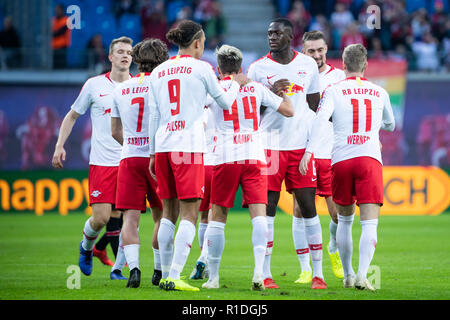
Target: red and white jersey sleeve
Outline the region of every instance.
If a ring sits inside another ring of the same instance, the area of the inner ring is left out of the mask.
[[[148,120],[149,116],[148,97],[151,93],[149,89],[149,77],[150,73],[146,74],[142,73],[141,74],[120,84],[115,88],[114,93],[115,106],[112,112],[112,117],[117,117],[121,118],[123,130],[123,146],[121,159],[132,157],[149,157],[149,124]]]
[[[111,131],[111,112],[114,104],[113,91],[117,83],[110,79],[109,73],[98,76],[88,79],[81,90],[79,95],[71,107],[71,109],[80,114],[84,114],[90,107],[90,113],[92,124],[91,147],[89,164],[101,166],[118,166],[120,162],[122,147],[112,136]]]
[[[331,155],[333,144],[333,124],[329,121],[326,126],[325,130],[323,131],[322,136],[321,142],[318,147],[314,154],[314,158],[319,159],[331,159]],[[319,73],[320,85],[320,91],[323,95],[323,91],[330,85],[338,82],[346,78],[344,71],[333,67],[333,66],[327,64],[327,68],[323,72]]]
[[[265,163],[264,146],[259,128],[260,118],[260,108],[262,104],[272,111],[276,112],[283,100],[283,99],[273,93],[267,88],[261,84],[256,82],[251,82],[241,88],[238,95],[230,110],[223,110],[215,102],[208,106],[213,114],[217,136],[217,141],[214,153],[215,165],[229,162],[245,160],[258,160]],[[226,78],[220,82],[224,88],[229,87],[231,81]]]
[[[231,82],[226,92],[220,85],[212,66],[206,62],[194,58],[190,56],[176,56],[163,63],[153,70],[150,80],[152,94],[149,99],[151,122],[157,126],[156,132],[150,132],[150,152],[198,152],[202,153],[206,152],[205,135],[203,120],[204,107],[206,103],[206,98],[208,93],[219,103],[222,108],[229,108],[235,99],[240,85],[236,82]],[[152,134],[155,134],[154,147],[152,143]]]
[[[272,59],[270,53],[262,58],[254,62],[249,68],[248,73],[248,77],[269,87],[276,81],[282,79],[288,79],[291,84],[286,93],[291,100],[294,108],[294,116],[289,118],[285,117],[273,110],[268,109],[263,113],[261,121],[261,127],[265,132],[265,145],[266,149],[279,150],[296,150],[305,148],[309,137],[309,129],[314,117],[314,112],[310,109],[306,100],[306,95],[320,92],[319,76],[317,64],[314,59],[299,52],[295,51],[295,55],[291,62],[287,64],[281,64]]]
[[[383,88],[368,81],[364,78],[359,78],[351,77],[330,86],[326,89],[318,109],[316,118],[313,125],[311,136],[311,140],[308,146],[307,151],[314,153],[321,140],[321,133],[331,115],[333,120],[334,143],[332,153],[332,164],[345,160],[353,158],[367,156],[375,159],[382,163],[379,139],[379,129],[393,131],[395,126],[395,121],[388,94]]]

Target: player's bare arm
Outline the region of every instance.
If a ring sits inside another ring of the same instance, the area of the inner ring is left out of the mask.
[[[279,107],[277,111],[278,112],[284,116],[287,117],[292,117],[294,114],[294,109],[291,101],[285,93],[286,92],[282,92],[282,96],[283,100]]]
[[[238,83],[241,87],[246,85],[247,84],[252,81],[252,80],[247,77],[247,76],[242,73],[241,73],[234,75],[233,78],[234,81],[238,82]]]
[[[270,88],[272,92],[273,92],[281,97],[283,97],[283,94],[287,88],[291,85],[290,81],[287,79],[280,79],[273,83],[272,87]]]
[[[306,99],[308,103],[310,109],[316,112],[320,101],[320,94],[318,91],[317,93],[309,94],[306,95]]]
[[[66,152],[64,148],[64,145],[69,136],[76,121],[79,117],[81,115],[71,109],[66,115],[63,120],[61,125],[57,142],[55,146],[55,151],[52,160],[52,164],[54,168],[62,168],[63,166],[62,161],[66,161]]]
[[[114,139],[121,145],[123,145],[123,130],[122,123],[120,118],[112,117],[111,118],[111,132]]]
[[[156,181],[157,181],[155,171],[155,155],[150,155],[149,167],[149,171],[152,178]]]

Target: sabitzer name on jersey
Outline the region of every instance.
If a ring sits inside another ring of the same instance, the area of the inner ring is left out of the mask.
[[[132,145],[141,146],[148,145],[149,143],[149,137],[129,137],[127,141],[128,141],[128,145]]]

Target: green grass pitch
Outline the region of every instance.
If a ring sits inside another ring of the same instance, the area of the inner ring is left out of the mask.
[[[72,213],[65,217],[51,212],[39,217],[30,213],[0,214],[0,300],[46,300],[50,299],[65,300],[113,300],[117,299],[144,300],[290,300],[305,299],[310,300],[401,299],[405,300],[428,299],[433,300],[450,299],[450,213],[434,216],[405,217],[382,216],[378,228],[378,243],[372,264],[380,268],[380,289],[375,293],[343,288],[342,281],[333,276],[328,255],[324,252],[324,274],[328,290],[311,290],[308,285],[294,285],[299,273],[299,265],[292,242],[291,223],[292,217],[281,212],[276,216],[274,246],[272,258],[272,274],[281,289],[256,292],[250,290],[253,267],[253,257],[251,241],[251,225],[248,213],[237,211],[231,211],[225,231],[226,243],[220,269],[221,281],[219,290],[201,289],[199,293],[177,292],[167,292],[151,285],[151,278],[153,271],[153,255],[151,247],[152,220],[150,214],[142,215],[140,228],[141,244],[140,262],[142,273],[141,287],[137,289],[126,289],[126,281],[109,281],[110,267],[102,265],[95,257],[93,273],[89,278],[81,274],[80,289],[67,289],[67,280],[70,275],[67,270],[70,265],[77,265],[79,243],[81,239],[81,231],[87,216],[81,213]],[[358,248],[360,232],[359,217],[355,217],[353,229],[354,252],[353,263],[356,272],[358,260]],[[196,236],[183,275],[188,277],[199,254],[199,244]],[[321,216],[324,248],[328,242],[328,216]],[[188,281],[201,288],[203,281]],[[125,267],[124,274],[128,277],[129,270]],[[109,257],[113,258],[109,245]]]

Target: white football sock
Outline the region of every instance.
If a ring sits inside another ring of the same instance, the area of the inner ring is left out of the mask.
[[[204,237],[208,224],[206,223],[202,223],[200,222],[198,226],[198,237],[200,248],[201,249],[202,249],[204,242]]]
[[[274,223],[275,217],[267,216],[266,218],[268,230],[267,235],[268,235],[267,240],[267,244],[263,268],[263,277],[264,279],[268,278],[272,278],[271,269],[271,256],[273,248],[274,232]]]
[[[176,234],[174,242],[174,251],[172,263],[169,274],[169,277],[173,279],[180,279],[180,275],[184,267],[190,252],[193,240],[194,240],[196,229],[195,225],[191,222],[185,219],[180,221],[179,227]]]
[[[127,262],[130,270],[134,270],[132,269],[137,268],[139,269],[139,251],[140,245],[138,244],[130,244],[130,245],[123,246],[126,259]]]
[[[208,240],[206,235],[206,231],[205,229],[205,234],[203,238],[203,244],[201,248],[201,254],[199,258],[198,257],[198,261],[205,263],[207,262],[208,250]]]
[[[162,218],[160,224],[158,235],[157,234],[161,263],[162,278],[165,279],[168,277],[170,269],[172,263],[173,253],[173,243],[174,235],[176,227],[171,221],[165,218]]]
[[[112,271],[117,270],[122,270],[126,263],[126,259],[125,255],[124,250],[122,239],[122,235],[120,233],[119,238],[119,243],[118,250],[115,262],[113,268],[112,266]]]
[[[257,275],[263,276],[263,268],[267,243],[267,222],[265,216],[257,216],[251,220],[253,228],[252,235],[252,240],[254,255],[255,266],[254,269],[254,275],[259,274]]]
[[[161,262],[159,249],[153,248],[154,262],[154,269],[157,270],[161,270]]]
[[[312,272],[310,264],[310,256],[308,243],[306,237],[304,222],[304,218],[298,218],[294,216],[292,226],[292,232],[294,244],[296,251],[297,256],[301,266],[301,271],[307,271]]]
[[[330,238],[329,247],[329,251],[330,253],[334,253],[337,251],[336,238],[337,224],[332,220],[331,219],[329,226]]]
[[[366,220],[360,221],[362,230],[360,239],[359,248],[359,259],[358,274],[362,279],[366,279],[368,270],[374,254],[377,242],[377,229],[378,219],[372,219],[370,220]]]
[[[314,216],[316,217],[310,218],[303,218],[304,220],[306,237],[307,239],[310,251],[313,268],[313,277],[318,277],[323,279],[322,262],[322,232],[320,222],[318,215]]]
[[[225,241],[225,234],[224,232],[225,224],[220,222],[214,221],[210,221],[205,235],[208,239],[208,256],[207,256],[209,272],[209,279],[213,279],[219,276],[219,268],[222,255],[224,249]]]
[[[84,250],[88,251],[92,251],[98,236],[101,231],[101,229],[98,231],[93,230],[91,226],[90,221],[90,217],[86,222],[83,231],[83,235],[82,246]]]
[[[339,251],[345,277],[350,276],[348,275],[354,276],[355,274],[352,265],[352,253],[353,249],[352,232],[352,226],[354,218],[354,214],[347,216],[342,216],[338,214],[338,222],[336,236],[337,247]]]

